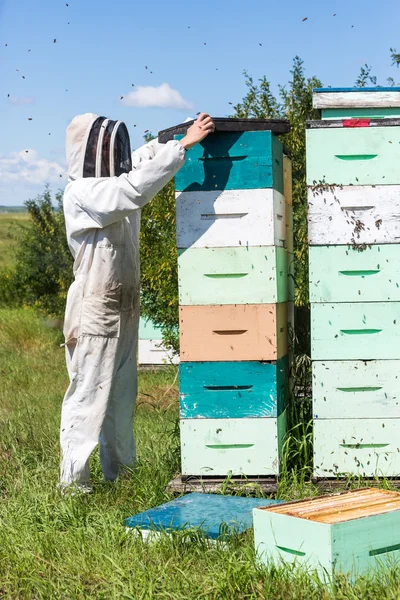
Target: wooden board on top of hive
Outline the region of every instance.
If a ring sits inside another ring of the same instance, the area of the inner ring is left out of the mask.
[[[263,131],[268,130],[278,135],[290,132],[290,121],[282,119],[264,119],[228,118],[212,117],[215,127],[215,132],[222,133],[230,132]],[[194,123],[194,119],[163,130],[158,133],[158,142],[165,143],[174,139],[174,135],[181,135],[186,133],[188,128]]]

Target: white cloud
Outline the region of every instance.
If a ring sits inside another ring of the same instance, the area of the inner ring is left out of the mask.
[[[173,89],[168,83],[164,83],[157,87],[149,86],[139,86],[133,91],[124,96],[121,100],[121,103],[127,106],[146,107],[157,107],[179,109],[191,109],[192,105],[184,99],[178,91]]]
[[[64,166],[56,161],[52,161],[38,157],[36,151],[31,149],[27,149],[7,154],[0,154],[0,181],[3,183],[9,182],[18,183],[41,184],[56,182],[60,183],[65,182],[66,170]]]
[[[34,100],[32,97],[23,97],[11,96],[8,98],[8,102],[16,106],[23,106],[33,104]]]

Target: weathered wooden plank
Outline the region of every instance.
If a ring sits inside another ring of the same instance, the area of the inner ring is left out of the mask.
[[[282,119],[256,119],[228,118],[212,117],[215,127],[215,133],[218,135],[228,132],[261,131],[269,130],[278,135],[290,132],[290,121]],[[163,130],[158,133],[158,142],[165,143],[174,139],[174,135],[179,135],[186,134],[187,130],[194,122],[194,119]]]
[[[171,350],[164,347],[161,340],[139,339],[138,348],[138,363],[140,366],[145,365],[156,365],[179,364],[179,356],[174,354]]]
[[[283,193],[285,200],[288,205],[292,205],[292,161],[287,155],[283,155]]]
[[[361,89],[347,88],[328,89],[319,91],[315,90],[313,93],[313,107],[316,109],[339,108],[377,108],[400,107],[400,88],[365,88]]]
[[[370,245],[363,251],[358,251],[350,246],[310,246],[309,253],[310,302],[363,302],[400,301],[400,244]]]
[[[252,495],[261,491],[266,494],[275,494],[278,486],[276,477],[272,476],[266,477],[252,477],[248,476],[236,477],[229,477],[229,481],[224,477],[212,477],[202,476],[196,477],[178,476],[170,481],[166,489],[167,493],[180,495],[184,493],[194,492],[209,493],[219,493],[224,492],[224,494],[230,493],[232,494],[236,493]]]
[[[201,192],[184,192],[176,194],[176,210],[177,248],[183,248],[254,246],[284,246],[286,239],[286,210],[284,196],[275,190],[269,189],[258,190],[240,190]]]
[[[396,510],[400,510],[400,494],[391,490],[363,487],[351,491],[337,494],[325,495],[309,499],[297,500],[279,504],[274,506],[271,512],[279,514],[285,514],[290,516],[333,525],[360,518],[360,516],[371,516],[391,512],[395,506]],[[260,507],[264,510],[270,510],[266,507]]]
[[[180,306],[180,351],[181,361],[189,362],[206,361],[219,361],[276,360],[287,354],[288,349],[287,322],[287,303],[277,304],[245,305]]]
[[[306,122],[306,130],[313,130],[338,129],[365,129],[395,127],[400,126],[400,118],[395,117],[391,118],[382,117],[372,118],[367,117],[363,118],[362,118],[332,119],[328,119],[309,121]]]
[[[255,304],[284,302],[288,301],[288,259],[286,250],[273,246],[261,247],[205,248],[193,248],[179,251],[178,260],[179,290],[179,305],[240,304]]]
[[[307,154],[307,183],[312,186],[321,182],[325,182],[333,185],[396,185],[400,183],[400,172],[398,167],[400,160],[400,127],[367,127],[365,128],[351,128],[331,129],[327,128],[315,130],[310,129],[306,130]]]
[[[313,390],[313,418],[319,419],[394,418],[400,419],[400,362],[396,360],[358,361],[314,361],[312,366]]]
[[[311,334],[312,356],[313,360],[351,360],[400,359],[400,302],[361,302],[359,303],[312,303],[311,308]]]
[[[182,476],[205,475],[226,476],[229,472],[233,475],[276,475],[279,470],[279,459],[282,441],[281,437],[286,429],[282,424],[286,421],[286,414],[282,413],[278,418],[236,419],[181,419]]]
[[[257,132],[231,133],[215,136],[211,135],[188,151],[185,164],[175,176],[175,187],[177,191],[204,191],[273,188],[283,193],[283,155],[282,142],[270,131],[259,131]]]
[[[361,248],[363,244],[397,244],[400,239],[400,185],[384,185],[382,186],[367,186],[323,187],[308,190],[308,233],[310,245],[350,244],[356,248]]]
[[[356,419],[314,419],[314,475],[328,477],[342,476],[349,474],[369,477],[378,476],[396,477],[400,474],[399,419],[379,419],[360,418]]]
[[[244,418],[277,417],[285,409],[288,396],[288,382],[289,370],[288,357],[286,356],[275,362],[213,362],[181,363],[179,372],[180,386],[180,417],[185,419],[194,418],[218,419],[223,418]]]
[[[398,108],[350,108],[326,109],[321,111],[321,118],[330,120],[333,119],[340,119],[338,120],[353,118],[365,118],[374,120],[383,118],[388,119],[400,119],[400,107]]]

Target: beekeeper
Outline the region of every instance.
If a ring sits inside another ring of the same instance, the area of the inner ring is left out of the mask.
[[[140,209],[164,187],[184,164],[186,151],[207,136],[214,128],[211,118],[203,112],[180,140],[161,144],[154,140],[131,154],[129,135],[125,124],[92,114],[76,116],[67,128],[66,147],[69,180],[64,195],[64,210],[68,243],[74,259],[74,280],[68,292],[64,326],[67,366],[70,382],[62,407],[60,440],[62,453],[60,486],[62,490],[74,483],[90,490],[89,457],[100,440],[100,459],[105,481],[114,481],[122,467],[133,467],[135,463],[135,443],[133,431],[133,417],[137,388],[137,356],[140,276],[139,251]]]

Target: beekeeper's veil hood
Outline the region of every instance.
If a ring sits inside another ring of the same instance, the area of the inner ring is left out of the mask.
[[[131,171],[132,167],[129,133],[124,123],[120,121],[115,121],[90,113],[76,116],[67,128],[66,139],[66,150],[68,165],[68,176],[72,180],[82,177],[108,177],[117,176]]]

